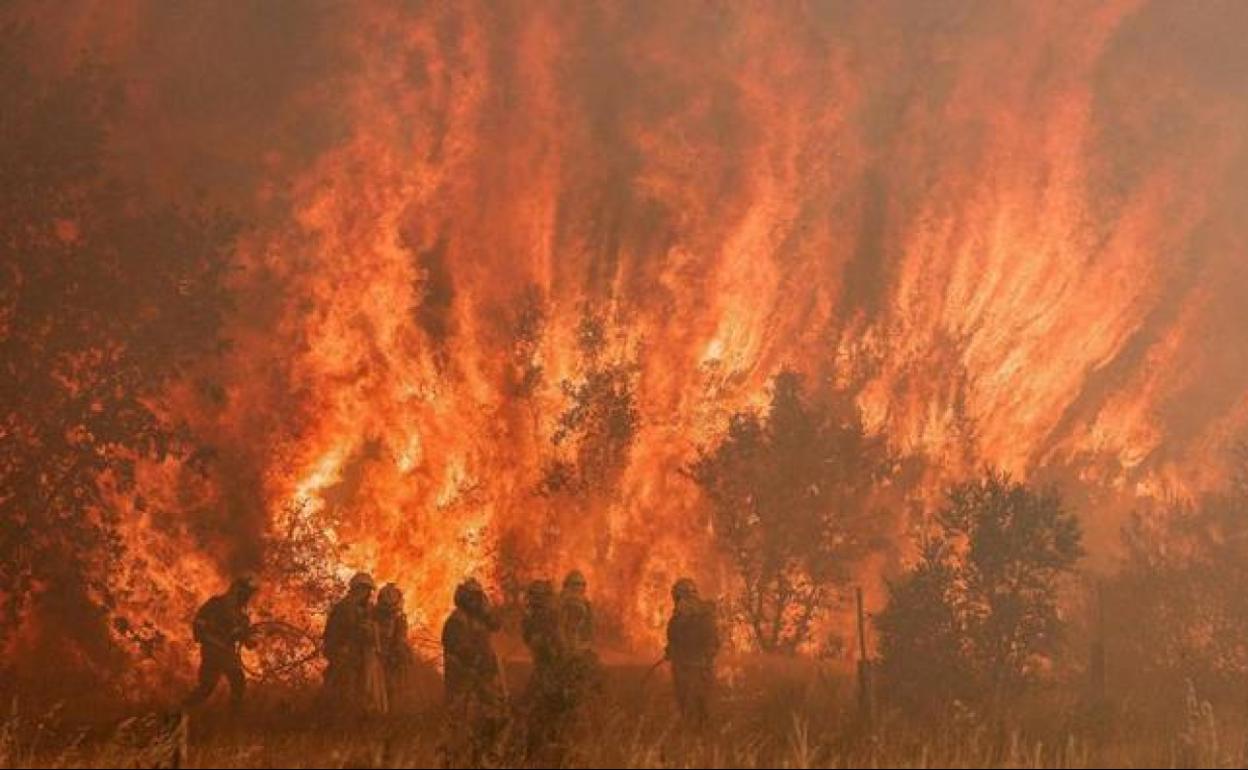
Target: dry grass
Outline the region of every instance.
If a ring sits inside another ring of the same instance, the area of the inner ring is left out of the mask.
[[[1085,767],[1244,767],[1245,758],[1238,720],[1223,719],[1194,693],[1173,693],[1175,706],[1167,725],[1124,716],[1094,720],[1056,702],[1028,704],[1024,712],[985,719],[964,711],[949,714],[938,724],[925,729],[895,716],[880,719],[868,730],[852,706],[852,682],[842,677],[763,668],[740,674],[724,689],[714,723],[699,733],[683,727],[673,711],[667,679],[657,676],[643,687],[640,669],[613,669],[605,697],[589,709],[560,755],[525,758],[522,719],[516,718],[486,764],[498,766],[544,766],[553,761],[568,767],[890,767],[913,768],[944,767],[1080,768]],[[327,721],[304,695],[285,696],[261,692],[244,718],[232,719],[218,707],[191,720],[187,731],[177,718],[145,717],[131,721],[103,720],[74,727],[56,708],[39,718],[25,717],[13,704],[0,727],[0,767],[146,767],[182,765],[196,767],[435,767],[444,764],[444,739],[451,730],[430,692],[406,714],[378,723],[349,727]]]

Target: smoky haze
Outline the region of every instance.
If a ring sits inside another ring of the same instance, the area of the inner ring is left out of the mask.
[[[923,468],[894,510],[895,543],[858,568],[873,587],[906,555],[900,535],[948,483],[988,465],[1071,489],[1098,559],[1109,561],[1123,513],[1142,498],[1196,495],[1223,482],[1224,459],[1248,423],[1248,47],[1248,6],[1241,2],[979,3],[540,3],[86,2],[9,4],[0,14],[5,66],[48,93],[89,66],[108,93],[98,176],[125,187],[128,211],[175,207],[227,215],[238,229],[220,258],[226,293],[211,344],[142,396],[162,421],[184,426],[193,449],[136,460],[135,484],[99,502],[118,515],[116,552],[81,546],[114,598],[81,636],[83,666],[113,666],[116,649],[151,676],[186,664],[186,620],[196,601],[237,570],[257,570],[274,584],[276,611],[307,600],[309,587],[366,567],[406,588],[417,623],[437,623],[459,578],[478,573],[492,585],[582,567],[621,646],[646,649],[657,641],[670,580],[691,573],[713,585],[730,580],[712,541],[705,501],[683,468],[724,434],[729,414],[765,405],[773,377],[787,367],[801,372],[814,399],[850,392],[870,430]],[[39,580],[7,641],[17,657],[39,646]],[[34,114],[27,102],[4,106],[0,110],[15,125]],[[6,272],[6,303],[26,285],[17,267]],[[138,636],[110,625],[118,616],[151,624]],[[153,658],[134,652],[136,637],[163,650]]]

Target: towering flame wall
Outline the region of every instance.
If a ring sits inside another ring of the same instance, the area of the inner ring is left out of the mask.
[[[698,491],[680,469],[723,431],[729,413],[766,402],[768,380],[783,366],[798,368],[815,387],[851,388],[872,429],[930,465],[933,485],[986,464],[1099,491],[1085,500],[1192,491],[1217,481],[1220,456],[1248,422],[1248,273],[1243,212],[1248,209],[1248,56],[1236,39],[1248,15],[1242,3],[816,3],[509,2],[318,4],[105,3],[51,9],[38,3],[5,12],[29,25],[31,58],[50,74],[88,54],[116,68],[126,85],[124,110],[112,132],[115,170],[163,196],[226,206],[250,225],[236,249],[230,350],[165,395],[163,405],[217,451],[212,480],[199,483],[173,462],[143,467],[145,506],[125,519],[133,548],[166,555],[116,577],[150,586],[126,610],[150,615],[177,640],[195,596],[238,568],[270,569],[273,602],[291,601],[271,563],[283,547],[331,577],[362,567],[401,584],[418,619],[436,624],[458,579],[472,572],[495,581],[582,567],[622,640],[642,645],[655,637],[669,580],[682,573],[721,578]],[[1082,510],[1096,532],[1099,510]]]

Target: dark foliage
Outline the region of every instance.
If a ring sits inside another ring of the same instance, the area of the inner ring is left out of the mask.
[[[953,487],[922,545],[917,562],[899,582],[890,585],[890,603],[877,619],[885,692],[898,703],[916,711],[944,707],[954,700],[987,702],[995,706],[1016,695],[1037,678],[1041,663],[1057,652],[1063,625],[1057,606],[1062,581],[1082,555],[1081,532],[1077,519],[1066,511],[1055,492],[1039,492],[1000,473],[988,473],[984,478]]]
[[[191,436],[160,413],[154,397],[192,361],[219,346],[219,321],[225,305],[223,256],[235,227],[222,217],[151,205],[136,191],[109,177],[107,129],[116,92],[105,72],[87,67],[52,85],[34,80],[10,55],[0,55],[0,316],[0,644],[33,612],[52,628],[59,623],[99,630],[100,651],[107,648],[103,627],[111,620],[118,631],[142,633],[125,619],[110,619],[110,592],[101,566],[122,556],[108,494],[131,491],[139,459],[194,455]],[[0,41],[0,52],[15,49]]]
[[[1136,511],[1124,528],[1125,555],[1121,570],[1106,585],[1106,614],[1111,633],[1106,642],[1129,671],[1115,671],[1130,682],[1146,682],[1175,689],[1190,681],[1204,694],[1216,695],[1230,683],[1241,683],[1248,672],[1248,591],[1248,499],[1248,457],[1241,449],[1230,484],[1220,492],[1208,494],[1195,502],[1177,501],[1153,504]],[[1147,633],[1118,633],[1118,629],[1147,629]],[[1242,698],[1239,684],[1235,684],[1233,698]]]
[[[571,459],[556,459],[549,463],[539,488],[540,493],[581,492],[609,489],[625,466],[639,425],[636,390],[639,367],[633,361],[612,359],[607,353],[607,325],[604,319],[586,311],[577,330],[581,369],[578,378],[560,383],[568,406],[560,416],[553,442],[557,447],[572,447]]]
[[[710,502],[716,539],[733,562],[742,583],[735,607],[761,650],[793,652],[810,639],[814,621],[831,606],[849,574],[849,567],[876,546],[884,516],[870,507],[872,492],[893,474],[895,465],[882,439],[866,433],[860,415],[847,394],[836,394],[817,404],[803,396],[801,378],[791,371],[777,375],[766,415],[742,411],[731,418],[726,437],[715,447],[702,452],[689,471]]]

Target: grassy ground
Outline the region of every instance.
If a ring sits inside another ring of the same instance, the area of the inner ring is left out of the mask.
[[[1092,718],[1057,698],[1028,704],[1013,713],[979,716],[955,709],[926,728],[887,713],[865,725],[855,705],[852,678],[803,665],[758,663],[729,670],[712,725],[698,732],[681,725],[671,701],[670,681],[662,674],[647,678],[642,666],[612,666],[604,698],[589,709],[561,752],[525,758],[520,717],[485,764],[504,766],[635,767],[1243,767],[1246,760],[1239,720],[1219,717],[1210,706],[1175,695],[1176,708],[1162,718],[1131,716],[1122,708],[1117,716]],[[382,722],[347,727],[326,719],[309,692],[258,691],[242,718],[229,717],[219,702],[185,722],[185,764],[196,767],[435,767],[444,763],[444,742],[461,727],[447,723],[431,681],[403,713]],[[176,734],[177,720],[130,725],[118,735],[118,717],[70,717],[53,708],[34,718],[16,709],[0,729],[0,765],[7,767],[147,767],[167,759],[160,736]],[[521,688],[528,673],[515,665],[508,670],[513,692]]]

